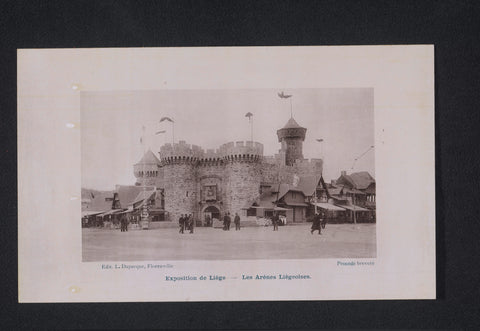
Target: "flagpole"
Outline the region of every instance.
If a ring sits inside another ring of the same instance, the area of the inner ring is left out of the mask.
[[[251,118],[251,140],[253,143],[253,115]]]
[[[291,118],[293,118],[293,112],[292,101],[293,97],[290,98],[291,112]]]

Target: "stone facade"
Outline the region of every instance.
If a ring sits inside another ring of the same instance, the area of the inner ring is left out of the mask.
[[[286,124],[291,126],[296,124],[299,128],[291,127],[283,128],[277,131],[281,147],[278,154],[271,156],[263,156],[263,145],[258,142],[246,141],[230,142],[222,145],[216,150],[209,149],[205,150],[198,146],[188,144],[184,141],[174,144],[166,144],[160,148],[159,159],[150,155],[145,155],[140,162],[134,165],[134,173],[137,179],[137,185],[155,185],[159,190],[164,190],[165,204],[165,210],[169,216],[170,221],[177,221],[181,214],[193,214],[196,219],[203,221],[205,210],[218,210],[221,216],[225,213],[244,215],[244,211],[260,196],[260,185],[271,185],[275,183],[292,183],[295,176],[321,174],[323,164],[321,159],[303,160],[302,147],[306,129],[300,127],[292,119]]]

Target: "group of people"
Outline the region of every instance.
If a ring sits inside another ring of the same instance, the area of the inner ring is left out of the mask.
[[[322,228],[325,229],[326,223],[327,222],[326,217],[324,211],[322,211],[319,213],[317,212],[314,217],[313,220],[311,230],[311,234],[315,233],[313,232],[317,230],[318,230],[318,234],[321,235]]]
[[[228,231],[230,230],[231,220],[230,212],[228,212],[224,215],[223,220],[223,229],[224,231]],[[240,215],[239,217],[238,213],[235,213],[234,221],[235,225],[235,230],[240,230]]]
[[[194,232],[194,220],[192,216],[192,214],[181,214],[181,216],[179,219],[179,224],[180,228],[179,233],[181,233],[183,234],[185,230],[190,230],[190,234]]]

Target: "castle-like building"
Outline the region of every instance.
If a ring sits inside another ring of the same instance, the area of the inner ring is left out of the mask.
[[[221,145],[217,150],[205,149],[195,145],[190,145],[183,141],[173,144],[165,144],[160,149],[158,158],[149,150],[134,167],[134,172],[138,186],[154,186],[162,197],[162,207],[168,219],[175,221],[183,214],[193,214],[196,219],[203,220],[205,213],[210,213],[215,217],[219,217],[228,211],[233,215],[238,212],[241,216],[258,199],[263,191],[277,184],[294,182],[297,177],[315,175],[321,175],[323,163],[321,159],[306,160],[303,156],[303,143],[305,139],[307,129],[299,125],[294,119],[290,118],[284,127],[277,131],[278,140],[281,145],[279,153],[273,156],[263,156],[263,146],[260,142],[246,141],[231,142]]]

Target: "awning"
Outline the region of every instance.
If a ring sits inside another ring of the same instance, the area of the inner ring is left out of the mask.
[[[104,212],[102,211],[82,211],[82,217],[83,217],[91,216],[101,214]]]
[[[342,205],[341,208],[346,208],[344,209],[355,211],[355,212],[360,211],[369,211],[369,210],[358,206],[348,205]]]
[[[279,207],[277,207],[277,206],[272,209],[275,211],[285,211],[292,210],[290,209]]]
[[[101,214],[102,215],[97,215],[100,216],[106,216],[122,212],[124,210],[120,209],[115,209],[111,210]]]
[[[311,205],[314,205],[320,208],[328,210],[337,211],[344,211],[345,209],[341,207],[333,205],[334,204],[324,203],[315,203]]]
[[[284,204],[287,204],[285,205],[292,206],[307,207],[308,205],[306,203],[296,202],[289,202]]]

